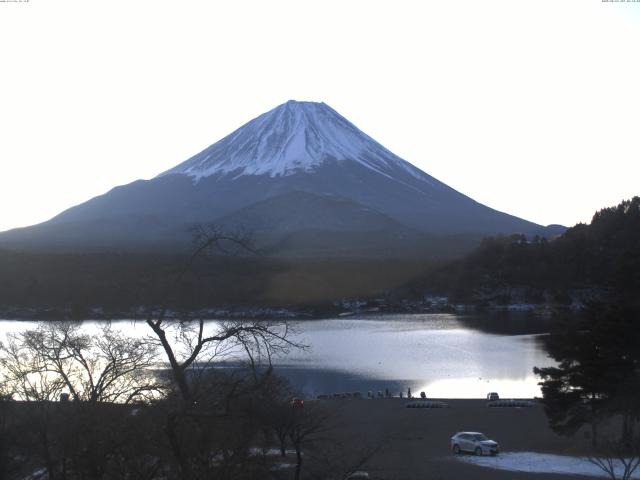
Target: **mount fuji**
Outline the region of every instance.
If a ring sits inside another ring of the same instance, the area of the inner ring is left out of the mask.
[[[0,246],[32,250],[151,250],[178,251],[189,247],[191,226],[200,223],[215,223],[231,229],[240,227],[253,231],[259,246],[274,255],[354,255],[358,256],[443,254],[445,250],[470,248],[481,237],[486,235],[520,233],[550,236],[563,230],[557,226],[544,227],[487,207],[456,191],[389,151],[324,103],[289,101],[252,120],[221,140],[182,163],[150,180],[138,180],[64,211],[49,221],[30,227],[0,233]]]

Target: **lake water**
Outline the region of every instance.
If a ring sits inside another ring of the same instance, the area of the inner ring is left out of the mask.
[[[533,366],[547,366],[553,364],[544,351],[542,336],[548,326],[540,320],[516,316],[479,317],[450,314],[381,315],[295,322],[297,341],[310,347],[304,351],[295,350],[288,355],[274,359],[275,371],[286,376],[307,396],[348,392],[389,391],[395,395],[410,388],[414,396],[424,391],[429,398],[484,398],[488,392],[497,392],[504,398],[529,398],[540,395],[539,380],[532,372]],[[142,322],[117,321],[113,323],[131,335],[147,334],[148,327]],[[0,320],[0,332],[16,331],[35,326],[34,323]],[[86,328],[95,328],[97,322],[85,322]]]

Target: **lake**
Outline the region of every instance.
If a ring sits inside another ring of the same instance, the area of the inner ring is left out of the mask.
[[[490,317],[473,315],[439,314],[377,314],[360,317],[295,321],[295,340],[310,347],[304,350],[295,350],[288,355],[274,359],[275,371],[289,378],[305,397],[346,392],[390,391],[394,396],[410,388],[415,397],[423,390],[429,398],[484,398],[488,392],[498,392],[502,398],[529,398],[540,395],[539,380],[533,373],[533,367],[554,365],[547,356],[541,339],[549,326],[547,321],[522,315],[495,315]],[[131,335],[146,334],[148,328],[144,323],[121,320],[113,323]],[[0,330],[3,334],[35,326],[34,323],[0,319]],[[93,329],[99,322],[87,321],[84,328]]]

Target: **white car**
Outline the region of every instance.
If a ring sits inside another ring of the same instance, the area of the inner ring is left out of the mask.
[[[488,438],[483,434],[478,432],[457,432],[451,439],[451,448],[454,453],[458,454],[464,452],[469,452],[478,455],[495,455],[500,452],[498,443]]]

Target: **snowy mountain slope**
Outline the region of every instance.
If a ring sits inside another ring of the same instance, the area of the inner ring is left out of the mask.
[[[189,228],[198,223],[219,223],[256,231],[263,246],[280,245],[279,253],[286,254],[287,245],[296,244],[296,250],[325,255],[327,251],[349,251],[358,256],[358,241],[370,252],[388,252],[405,249],[407,237],[412,245],[431,245],[436,236],[477,239],[484,235],[519,233],[546,235],[558,232],[489,208],[456,191],[387,150],[324,103],[290,101],[256,118],[188,160],[150,180],[141,180],[119,187],[63,212],[48,222],[0,234],[0,246],[25,249],[91,250],[186,249],[190,244]],[[348,243],[350,248],[341,249],[340,241]]]
[[[376,142],[326,104],[322,103],[289,101],[261,115],[188,160],[161,175],[176,173],[189,175],[197,180],[214,175],[239,177],[245,175],[285,176],[300,172],[312,172],[326,161],[352,161],[389,178],[393,178],[395,169],[399,168],[418,178],[423,178],[423,173]]]

